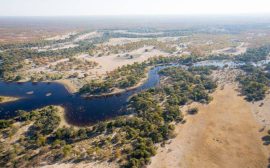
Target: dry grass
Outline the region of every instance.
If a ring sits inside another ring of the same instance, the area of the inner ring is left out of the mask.
[[[199,109],[199,113],[194,116],[187,116],[187,123],[183,125],[179,125],[176,130],[178,134],[176,138],[168,145],[164,148],[160,148],[157,155],[152,160],[152,164],[148,167],[153,168],[198,168],[238,168],[243,167],[258,168],[267,167],[268,159],[268,153],[267,149],[263,144],[261,138],[265,134],[258,131],[260,127],[253,116],[249,104],[240,97],[232,85],[227,86],[222,90],[218,90],[213,94],[214,100],[208,105],[196,105]]]

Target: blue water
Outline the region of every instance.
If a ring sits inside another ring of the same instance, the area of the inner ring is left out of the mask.
[[[166,66],[159,66],[154,68],[149,71],[149,76],[146,82],[141,86],[133,90],[117,95],[107,97],[103,97],[88,99],[83,99],[80,95],[76,94],[71,94],[67,91],[63,85],[56,83],[33,83],[29,82],[23,83],[12,83],[0,82],[0,96],[11,96],[20,97],[21,99],[17,101],[3,104],[0,104],[0,119],[4,119],[9,118],[16,115],[16,110],[25,110],[27,111],[43,107],[49,105],[60,105],[66,108],[66,120],[71,124],[80,126],[85,125],[90,125],[94,123],[121,115],[126,114],[125,106],[129,97],[136,93],[149,88],[154,87],[159,84],[159,78],[158,71]],[[53,95],[46,96],[49,92]],[[29,92],[33,92],[33,94],[29,94]]]
[[[157,86],[159,83],[159,77],[158,72],[162,69],[169,66],[180,66],[184,68],[186,66],[176,65],[158,66],[150,70],[149,72],[147,81],[141,86],[133,90],[117,95],[107,97],[103,97],[87,99],[82,98],[79,94],[71,94],[67,91],[63,85],[56,83],[33,83],[29,82],[23,83],[10,83],[0,82],[0,96],[10,96],[21,97],[21,99],[17,101],[3,104],[0,104],[0,119],[4,119],[9,118],[16,115],[16,110],[25,110],[27,111],[43,107],[49,105],[60,105],[66,108],[66,120],[71,124],[80,126],[84,125],[88,125],[111,118],[121,115],[127,114],[125,109],[127,102],[128,98],[134,94],[146,89]],[[203,61],[193,64],[193,66],[215,66],[222,68],[226,65],[232,68],[234,68],[245,64],[243,63],[238,63],[231,61],[210,60],[206,61]],[[261,66],[270,62],[269,60],[265,60],[253,65],[256,66]],[[50,97],[45,95],[49,93],[53,94]],[[34,92],[30,96],[27,92]]]

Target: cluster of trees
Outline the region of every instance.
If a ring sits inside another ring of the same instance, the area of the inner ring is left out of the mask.
[[[89,94],[91,95],[108,93],[112,92],[114,88],[121,88],[119,89],[135,86],[141,79],[145,77],[145,72],[146,74],[147,67],[152,66],[163,64],[169,64],[178,63],[186,65],[192,64],[202,59],[195,56],[176,57],[178,56],[172,57],[164,57],[160,56],[158,57],[150,58],[150,59],[142,63],[135,63],[131,65],[125,65],[109,73],[108,73],[106,78],[100,81],[96,80],[94,80],[86,84],[80,89],[80,93],[83,94]],[[205,73],[206,75],[210,73],[210,69],[214,69],[216,67],[207,67],[209,68],[201,67],[195,67],[190,69],[190,71],[194,71],[201,72],[201,74]]]
[[[17,72],[19,72],[23,67],[24,69],[24,60],[27,59],[34,60],[40,58],[47,58],[45,57],[51,58],[53,57],[58,59],[70,57],[84,52],[87,53],[95,48],[94,44],[104,42],[104,40],[108,40],[109,36],[104,35],[104,36],[94,38],[90,40],[86,40],[77,42],[78,46],[75,47],[56,50],[50,50],[40,51],[37,49],[30,48],[33,47],[42,46],[46,44],[46,45],[51,44],[49,45],[55,44],[62,43],[66,41],[69,41],[74,39],[84,33],[79,33],[75,35],[71,35],[70,38],[65,39],[61,40],[45,41],[36,42],[32,43],[14,44],[6,44],[1,46],[2,50],[4,51],[0,52],[0,57],[3,62],[2,66],[0,68],[0,77],[2,77],[6,80],[14,80],[17,76],[13,74]]]
[[[16,142],[16,145],[8,147],[1,149],[0,158],[0,167],[12,167],[10,163],[15,163],[20,161],[27,160],[32,156],[27,152],[33,150],[34,150],[46,144],[46,137],[52,133],[58,126],[60,122],[60,118],[58,117],[57,112],[57,108],[50,106],[44,108],[36,110],[30,112],[22,111],[18,111],[18,115],[15,118],[7,120],[1,120],[0,125],[1,125],[0,130],[2,137],[11,136],[15,134],[18,130],[17,126],[12,125],[17,122],[22,123],[22,125],[32,124],[22,137],[17,137],[19,142]]]
[[[207,103],[213,99],[208,95],[208,92],[210,92],[214,90],[217,86],[217,84],[208,77],[207,77],[205,72],[209,72],[212,67],[197,67],[191,68],[187,71],[179,67],[169,67],[171,68],[167,68],[160,71],[160,74],[170,78],[170,82],[174,85],[168,85],[164,87],[164,91],[168,94],[170,95],[170,104],[175,104],[182,105],[189,101],[190,100],[199,102],[203,103]]]
[[[157,56],[159,57],[155,57],[149,58],[149,64],[152,65],[156,65],[163,64],[161,65],[167,64],[176,63],[180,62],[183,58],[172,56],[171,57]]]
[[[56,71],[66,71],[71,69],[80,70],[87,70],[95,67],[99,64],[97,62],[93,61],[92,61],[81,59],[73,58],[73,57],[68,60],[70,61],[60,62],[53,66],[48,67]]]
[[[4,129],[10,127],[13,122],[11,121],[13,120],[0,120],[0,129]]]
[[[20,162],[26,166],[30,167],[36,164],[35,160],[46,155],[47,162],[73,159],[72,160],[96,159],[101,160],[106,159],[119,161],[123,167],[131,167],[135,168],[143,167],[150,163],[150,157],[156,154],[156,144],[160,143],[164,146],[166,141],[174,137],[174,123],[178,123],[183,120],[183,116],[180,110],[180,106],[192,101],[207,103],[211,100],[209,93],[215,89],[216,84],[208,78],[212,67],[192,68],[186,70],[179,67],[170,67],[160,71],[161,75],[166,76],[160,87],[147,90],[139,93],[131,98],[128,103],[127,110],[134,115],[130,116],[124,116],[108,121],[99,122],[93,126],[77,129],[70,127],[59,127],[60,119],[57,114],[57,108],[51,106],[29,112],[19,111],[18,116],[10,120],[0,121],[1,133],[6,132],[8,128],[11,130],[14,122],[19,122],[31,124],[30,128],[18,142],[16,147],[11,147],[6,151],[0,153],[0,165],[4,167]],[[77,143],[86,139],[90,140],[87,146],[83,146],[88,150],[84,151],[76,151]],[[112,76],[120,77],[126,74],[121,70]],[[40,153],[33,153],[35,149],[39,149]],[[140,64],[135,64],[138,69],[142,68]],[[122,69],[131,70],[127,66]],[[196,108],[191,111],[196,114]]]
[[[269,72],[270,70],[270,63],[269,63],[265,66],[265,70]]]
[[[21,126],[29,125],[30,126],[26,132],[19,137],[15,137],[19,139],[18,140],[15,145],[8,146],[0,150],[0,167],[11,167],[15,166],[14,164],[19,162],[22,163],[20,166],[17,165],[16,167],[31,167],[36,164],[40,164],[34,162],[37,156],[40,156],[44,154],[49,154],[49,157],[55,157],[55,159],[61,159],[61,157],[65,157],[70,151],[71,153],[70,145],[78,140],[82,140],[88,138],[93,135],[92,133],[92,129],[83,128],[75,130],[73,127],[69,128],[63,127],[59,128],[60,118],[58,114],[58,108],[52,106],[48,106],[41,109],[34,110],[29,112],[23,111],[18,111],[18,115],[12,119],[6,120],[0,120],[0,131],[1,137],[6,137],[14,135],[20,128],[12,124],[16,123],[20,123]],[[46,153],[36,153],[32,151],[38,150],[37,149],[41,151],[47,149],[51,149]],[[51,154],[50,151],[54,151]]]
[[[27,145],[33,145],[38,146],[45,145],[46,141],[46,136],[50,135],[59,125],[60,123],[60,118],[58,114],[56,113],[58,112],[57,108],[52,106],[48,106],[48,107],[37,110],[36,110],[29,112],[23,111],[19,111],[18,114],[19,114],[16,120],[22,122],[33,121],[33,123],[29,129],[27,135],[25,139],[26,142],[27,140]]]
[[[178,67],[170,67],[160,71],[160,74],[166,76],[166,81],[160,88],[150,89],[135,96],[130,99],[130,105],[136,113],[136,120],[132,122],[127,122],[128,126],[125,130],[127,134],[127,139],[133,139],[136,137],[135,143],[133,143],[133,150],[128,156],[128,160],[127,167],[142,167],[149,163],[150,163],[150,157],[155,155],[156,150],[154,144],[162,142],[174,137],[174,126],[171,122],[179,122],[183,120],[183,117],[179,107],[190,101],[196,101],[208,103],[211,99],[211,98],[208,94],[216,88],[216,85],[208,78],[202,75],[202,72],[196,71],[187,71]],[[213,83],[212,87],[204,87],[204,83]],[[200,90],[196,89],[200,86]]]
[[[236,56],[235,60],[238,61],[245,62],[249,63],[256,62],[263,60],[265,60],[269,54],[270,52],[270,46],[265,46],[257,48],[252,48],[246,49],[248,50],[244,53],[237,56]]]
[[[242,94],[245,95],[247,101],[256,101],[263,100],[267,91],[269,88],[270,78],[270,74],[264,71],[266,70],[259,67],[256,67],[252,65],[245,65],[240,68],[245,71],[245,75],[238,76],[238,80],[240,84]]]
[[[91,81],[90,83],[86,84],[80,89],[80,93],[85,94],[99,94],[112,92],[113,89],[118,88],[124,88],[131,87],[137,84],[141,79],[145,77],[146,69],[148,65],[144,62],[142,63],[135,63],[131,65],[125,65],[109,73],[108,74],[106,78],[101,81]]]
[[[176,51],[176,49],[173,45],[172,43],[167,43],[159,41],[155,39],[151,39],[149,40],[143,40],[120,45],[109,45],[103,46],[103,45],[97,48],[97,49],[102,50],[105,54],[105,51],[108,51],[117,54],[121,52],[128,52],[142,48],[146,46],[154,46],[154,48],[158,49],[165,52],[172,53]],[[148,52],[148,50],[145,50],[145,52]]]
[[[135,50],[139,48],[141,48],[145,46],[153,46],[158,49],[160,49],[160,50],[165,52],[172,53],[176,51],[176,48],[169,44],[159,41],[155,39],[150,39],[152,40],[144,40],[136,42],[128,43],[124,45],[118,46],[117,45],[118,50],[125,51],[130,51]]]
[[[60,59],[64,57],[70,57],[75,55],[79,53],[87,51],[94,47],[93,46],[93,45],[94,44],[90,43],[84,46],[81,46],[59,50],[53,50],[40,52],[36,50],[28,49],[17,49],[0,52],[1,57],[3,58],[3,62],[1,70],[2,74],[2,77],[4,77],[4,79],[9,80],[9,76],[17,72],[23,68],[24,62],[22,62],[26,59],[33,59],[43,57],[57,57]]]
[[[122,37],[131,38],[151,38],[168,37],[177,37],[191,34],[194,30],[190,29],[182,30],[161,30],[163,31],[152,30],[148,31],[136,29],[129,29],[131,30],[127,30],[127,34],[126,32],[106,32],[109,33],[111,37],[116,38]],[[130,32],[134,32],[137,34],[132,33],[128,33]],[[152,34],[147,34],[147,33],[151,33]],[[141,33],[143,34],[140,34]]]
[[[28,49],[33,48],[41,48],[47,46],[51,46],[55,45],[62,44],[73,41],[80,36],[89,32],[90,31],[83,31],[78,33],[69,35],[69,37],[63,39],[51,40],[39,40],[31,42],[23,43],[14,43],[0,44],[0,50],[4,51],[5,50],[17,49],[28,48]]]

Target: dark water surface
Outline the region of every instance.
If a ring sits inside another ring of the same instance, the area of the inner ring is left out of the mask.
[[[17,110],[25,110],[27,111],[43,107],[49,105],[60,105],[66,108],[66,118],[68,122],[74,125],[87,125],[110,118],[121,115],[125,114],[124,108],[127,103],[128,98],[132,95],[142,90],[150,88],[156,86],[159,82],[159,78],[158,71],[167,66],[160,66],[154,68],[149,71],[149,77],[147,81],[141,86],[136,89],[117,95],[106,97],[95,98],[89,99],[85,99],[81,97],[77,94],[71,94],[67,91],[63,85],[56,83],[34,83],[30,82],[22,83],[12,83],[0,82],[0,96],[8,96],[21,97],[21,99],[17,101],[3,104],[0,104],[0,119],[10,118],[15,115]],[[51,92],[50,96],[46,95]],[[31,92],[34,94],[29,94]]]
[[[17,110],[25,110],[27,111],[43,107],[49,105],[60,105],[66,108],[66,118],[69,123],[75,125],[89,125],[94,123],[100,121],[115,117],[121,115],[125,114],[125,107],[127,103],[128,98],[134,94],[146,89],[153,87],[159,84],[159,77],[158,72],[166,67],[171,66],[182,66],[174,64],[170,65],[158,66],[150,70],[147,81],[141,86],[133,90],[117,95],[106,97],[95,98],[89,99],[85,99],[81,97],[77,94],[71,94],[67,91],[63,85],[56,83],[33,83],[29,82],[23,83],[10,83],[0,82],[0,96],[8,96],[21,97],[21,99],[17,101],[3,104],[0,104],[0,119],[10,118],[15,115]],[[195,63],[193,66],[216,66],[221,68],[225,66],[225,65],[234,68],[245,64],[243,63],[238,63],[231,61],[209,60]],[[261,66],[270,62],[270,60],[264,60],[253,65],[256,66]],[[45,96],[49,93],[52,94],[49,96]],[[33,94],[26,94],[30,92],[33,92]]]

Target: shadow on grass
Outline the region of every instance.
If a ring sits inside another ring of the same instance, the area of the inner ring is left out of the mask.
[[[265,135],[267,136],[262,137],[263,145],[269,145],[270,143],[270,135]],[[270,168],[270,167],[269,166],[269,168]]]

